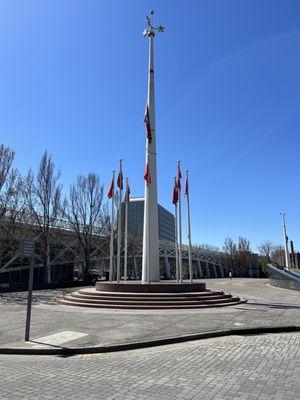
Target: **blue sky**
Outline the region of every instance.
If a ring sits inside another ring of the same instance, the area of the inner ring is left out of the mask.
[[[300,248],[299,160],[300,90],[300,2],[296,0],[191,0],[187,1],[95,0],[2,0],[0,14],[0,134],[1,142],[16,150],[16,166],[25,174],[30,166],[35,170],[45,148],[50,152],[61,171],[65,192],[78,175],[96,171],[107,189],[112,168],[117,168],[119,158],[123,157],[125,174],[129,176],[133,196],[142,196],[144,188],[145,130],[143,118],[147,86],[147,41],[140,36],[145,24],[145,16],[152,7],[156,10],[155,21],[167,27],[165,33],[156,38],[155,49],[159,202],[171,211],[172,188],[177,159],[182,159],[182,167],[190,169],[190,181],[193,242],[222,246],[225,236],[236,238],[240,235],[249,237],[254,251],[261,241],[268,239],[276,243],[282,243],[280,211],[285,210],[289,237],[294,239],[296,250]]]

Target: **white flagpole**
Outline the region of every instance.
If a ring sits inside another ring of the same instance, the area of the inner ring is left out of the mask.
[[[285,257],[286,269],[290,269],[290,258],[288,246],[288,238],[286,232],[285,214],[284,211],[281,215],[283,220],[283,230],[284,234],[285,252]]]
[[[177,202],[174,203],[175,209],[175,247],[176,265],[176,278],[178,284],[179,282],[179,269],[178,250],[178,217]],[[176,176],[174,178],[174,185],[177,185]]]
[[[150,183],[151,185],[151,176],[149,168],[149,157],[147,158],[148,172],[150,176],[150,177],[148,177],[149,182],[147,182],[147,186],[148,188],[145,201],[146,199],[147,204],[149,204],[149,196],[150,198],[149,191],[150,193],[149,189]],[[147,258],[147,265],[148,265],[146,274],[147,278],[147,282],[149,285],[151,281],[150,276],[150,254],[148,251]],[[147,237],[150,238],[150,224],[148,224],[146,228],[147,232]],[[149,207],[147,207],[146,213],[148,222],[150,220],[149,213]],[[146,207],[146,203],[144,203],[144,207]],[[158,258],[158,263],[159,263],[159,259]],[[159,267],[159,265],[158,264],[158,269]]]
[[[163,32],[164,28],[161,26],[154,27],[151,20],[154,12],[152,10],[147,18],[147,27],[142,34],[149,39],[148,88],[147,102],[145,118],[147,134],[146,147],[146,155],[145,159],[149,166],[151,177],[151,184],[145,184],[144,209],[143,247],[142,270],[142,283],[156,282],[160,280],[159,255],[159,241],[158,218],[157,189],[157,166],[156,135],[155,112],[154,77],[154,38],[157,32]]]
[[[128,204],[129,198],[128,200],[129,195],[128,192],[129,188],[128,183],[128,177],[126,177],[126,181],[125,208],[125,227],[124,246],[124,280],[126,283],[127,277],[127,266],[128,248],[127,250],[128,244]]]
[[[110,259],[109,278],[110,283],[113,279],[113,275],[114,257],[114,206],[115,198],[114,189],[114,185],[113,187],[111,202],[111,220],[110,239]],[[115,170],[113,170],[112,180],[113,184],[115,184]]]
[[[187,190],[186,190],[187,210],[187,226],[189,246],[189,269],[190,279],[190,283],[193,283],[192,264],[191,249],[191,236],[190,217],[190,211],[189,192],[189,187],[188,174],[188,170],[186,170],[186,186]]]
[[[179,220],[179,263],[180,279],[180,283],[184,282],[183,281],[182,261],[182,230],[181,211],[181,182],[180,185],[178,187],[178,202]],[[178,170],[180,170],[180,160],[178,160]]]
[[[119,283],[120,279],[120,267],[121,247],[121,236],[122,212],[122,185],[120,185],[119,190],[119,208],[118,213],[119,211],[118,218],[118,231],[117,250],[117,283]],[[122,159],[119,160],[120,163],[119,176],[122,176]]]

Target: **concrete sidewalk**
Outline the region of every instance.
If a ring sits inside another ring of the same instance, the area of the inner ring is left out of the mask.
[[[34,304],[32,312],[31,336],[32,342],[24,343],[24,331],[26,312],[26,294],[20,293],[0,294],[0,350],[4,348],[89,348],[147,341],[158,339],[198,334],[210,332],[246,329],[250,328],[300,326],[300,292],[270,287],[265,279],[210,279],[205,281],[209,289],[219,289],[248,299],[248,303],[236,306],[222,308],[190,310],[123,311],[92,309],[58,305],[54,300],[63,292],[59,290],[51,290],[34,292]],[[73,288],[66,291],[77,290]]]

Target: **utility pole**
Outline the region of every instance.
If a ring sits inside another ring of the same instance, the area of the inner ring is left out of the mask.
[[[290,270],[290,256],[288,246],[288,237],[286,231],[285,213],[283,211],[280,215],[282,216],[283,224],[284,241],[285,251],[285,259],[286,269]]]

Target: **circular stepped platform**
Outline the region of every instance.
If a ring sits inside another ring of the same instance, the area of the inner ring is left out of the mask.
[[[83,307],[121,309],[139,309],[143,310],[164,309],[192,309],[201,308],[222,307],[240,304],[247,301],[238,297],[234,297],[230,294],[226,294],[222,291],[214,291],[206,290],[205,283],[184,284],[170,283],[160,283],[142,284],[137,282],[125,284],[123,282],[119,284],[115,283],[97,283],[95,288],[82,289],[64,296],[58,299],[58,304]]]

